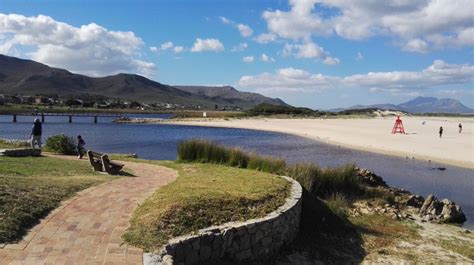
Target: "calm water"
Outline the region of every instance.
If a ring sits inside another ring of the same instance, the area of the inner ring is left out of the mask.
[[[261,154],[285,158],[290,164],[299,161],[312,161],[324,166],[335,166],[350,163],[354,163],[362,167],[367,168],[382,176],[389,185],[404,188],[418,194],[425,196],[431,192],[439,198],[448,198],[455,201],[461,205],[468,218],[465,227],[474,228],[474,170],[445,165],[395,157],[337,147],[308,139],[285,134],[239,129],[213,128],[169,125],[117,124],[112,123],[112,118],[99,118],[99,124],[92,124],[93,118],[73,118],[73,123],[68,123],[67,117],[46,117],[46,122],[43,127],[44,134],[43,139],[54,134],[62,133],[73,136],[81,134],[85,140],[89,149],[111,153],[137,153],[140,158],[162,160],[160,159],[172,160],[176,158],[177,143],[182,140],[193,138],[207,138],[231,146],[236,146]],[[27,139],[31,129],[33,117],[18,117],[18,123],[11,123],[12,116],[0,116],[0,138],[17,139]],[[146,115],[146,117],[169,117],[165,115]],[[446,171],[434,170],[435,167],[445,167]],[[130,115],[134,117],[143,117],[144,115]]]

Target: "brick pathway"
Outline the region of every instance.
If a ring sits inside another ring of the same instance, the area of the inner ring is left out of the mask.
[[[121,236],[128,226],[131,215],[136,206],[152,193],[157,188],[174,180],[178,176],[176,172],[168,168],[147,164],[127,162],[122,162],[127,170],[132,171],[136,177],[127,177],[109,182],[84,190],[74,197],[64,202],[60,207],[56,209],[31,230],[25,238],[18,244],[0,245],[0,264],[142,264],[142,250],[122,243]]]

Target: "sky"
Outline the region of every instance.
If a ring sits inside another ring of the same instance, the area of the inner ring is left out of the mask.
[[[474,107],[474,3],[470,0],[261,0],[168,0],[164,1],[126,0],[75,1],[67,0],[0,0],[0,54],[35,60],[48,65],[91,76],[105,76],[124,72],[143,75],[161,83],[175,85],[230,85],[242,91],[256,92],[272,97],[278,97],[290,104],[318,109],[329,109],[362,104],[390,103],[398,104],[419,96],[449,97],[457,99],[469,107]]]

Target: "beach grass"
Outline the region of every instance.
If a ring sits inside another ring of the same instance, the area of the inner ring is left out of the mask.
[[[18,242],[26,232],[30,228],[36,224],[52,210],[59,206],[60,202],[67,198],[71,197],[79,191],[114,178],[102,175],[92,172],[89,165],[85,162],[73,160],[68,160],[46,157],[26,157],[22,158],[0,157],[0,244]]]
[[[190,164],[185,163],[146,161],[141,162],[157,164],[173,168],[178,171],[178,178],[173,182],[159,189],[136,209],[130,221],[130,227],[122,237],[127,243],[143,248],[148,251],[156,250],[171,238],[190,233],[199,229],[232,221],[243,221],[254,218],[262,217],[283,205],[290,191],[290,183],[284,179],[268,173],[213,164],[194,163]],[[130,161],[141,161],[129,158]]]
[[[207,140],[195,139],[183,141],[178,145],[178,161],[184,162],[188,162],[211,163],[230,166],[234,167],[254,169],[256,170],[274,174],[284,174],[286,166],[285,160],[281,159],[269,157],[265,157],[247,153],[237,148],[232,148],[223,146]]]
[[[324,198],[332,196],[335,193],[350,195],[357,195],[363,193],[363,189],[357,174],[355,166],[351,164],[333,168],[327,168],[323,169],[312,163],[303,162],[292,165],[287,168],[287,174],[296,180],[309,192],[318,197]]]

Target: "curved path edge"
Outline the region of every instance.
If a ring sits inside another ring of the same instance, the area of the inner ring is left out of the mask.
[[[14,244],[0,245],[0,264],[142,264],[143,250],[124,244],[121,238],[122,233],[129,227],[129,220],[135,208],[158,188],[176,179],[177,171],[164,167],[150,164],[121,161],[125,165],[125,169],[133,171],[134,177],[125,177],[103,183],[78,192],[75,196],[63,202],[37,225],[33,227],[21,242]],[[68,157],[57,157],[64,159],[72,159]]]

